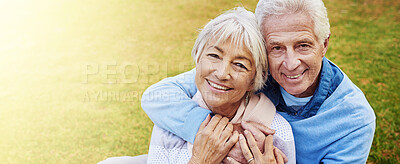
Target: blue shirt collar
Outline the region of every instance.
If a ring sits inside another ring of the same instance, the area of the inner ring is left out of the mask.
[[[308,103],[311,100],[312,96],[304,97],[296,97],[290,94],[286,91],[280,86],[279,88],[286,105],[289,106],[297,106],[301,107]]]
[[[332,63],[324,56],[321,71],[319,79],[320,80],[317,88],[313,96],[309,102],[297,111],[290,107],[286,106],[282,96],[279,88],[279,84],[273,79],[271,75],[270,75],[263,90],[260,91],[269,97],[276,107],[278,111],[286,112],[291,115],[295,115],[303,117],[310,117],[315,115],[322,104],[333,92],[342,81],[344,77],[339,68]]]

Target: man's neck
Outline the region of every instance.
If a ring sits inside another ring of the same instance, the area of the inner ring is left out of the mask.
[[[301,107],[305,105],[311,100],[312,96],[313,95],[306,97],[300,97],[302,98],[296,97],[294,96],[285,91],[284,88],[280,87],[280,90],[283,98],[286,104],[286,106],[288,106],[296,108],[295,110],[300,108]]]

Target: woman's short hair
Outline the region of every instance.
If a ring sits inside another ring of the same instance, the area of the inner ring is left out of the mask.
[[[265,47],[265,43],[256,20],[255,16],[252,12],[248,11],[242,7],[237,7],[222,14],[217,17],[209,22],[200,32],[192,50],[192,56],[195,62],[197,63],[205,47],[209,41],[215,39],[217,44],[230,40],[233,46],[240,48],[244,46],[250,51],[255,61],[256,73],[254,80],[254,87],[253,92],[263,88],[264,84],[267,79],[268,65]]]
[[[262,31],[265,17],[275,15],[293,14],[297,13],[301,13],[301,12],[309,14],[314,23],[314,31],[317,37],[319,42],[322,43],[329,37],[330,33],[330,27],[329,20],[327,15],[327,11],[322,0],[259,0],[255,12],[258,22]]]

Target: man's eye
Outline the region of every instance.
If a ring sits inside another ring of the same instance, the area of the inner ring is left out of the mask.
[[[277,51],[281,50],[281,47],[279,46],[276,46],[272,47],[272,50],[277,50]]]
[[[311,47],[307,44],[301,44],[300,47],[305,48]]]
[[[306,51],[310,49],[312,47],[308,44],[301,44],[298,46],[299,50],[304,51]]]
[[[239,63],[234,63],[235,65],[243,69],[248,70],[247,67],[246,68],[243,64]]]

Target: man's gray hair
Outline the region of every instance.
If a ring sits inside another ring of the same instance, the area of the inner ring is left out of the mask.
[[[252,12],[248,11],[242,7],[237,7],[222,14],[217,17],[209,22],[202,30],[199,34],[197,39],[192,50],[192,56],[195,62],[197,63],[204,49],[208,42],[212,40],[216,40],[216,44],[222,43],[229,40],[233,44],[230,46],[234,46],[240,49],[244,46],[250,51],[255,61],[256,73],[254,81],[254,87],[253,92],[263,88],[265,82],[267,78],[268,66],[266,51],[265,47],[265,43],[259,27],[255,16]]]
[[[262,31],[263,29],[265,17],[269,16],[278,15],[292,14],[299,13],[303,12],[308,14],[312,19],[314,23],[314,31],[317,38],[320,43],[322,43],[329,37],[330,33],[330,26],[326,8],[321,0],[259,0],[255,12],[256,16]]]

